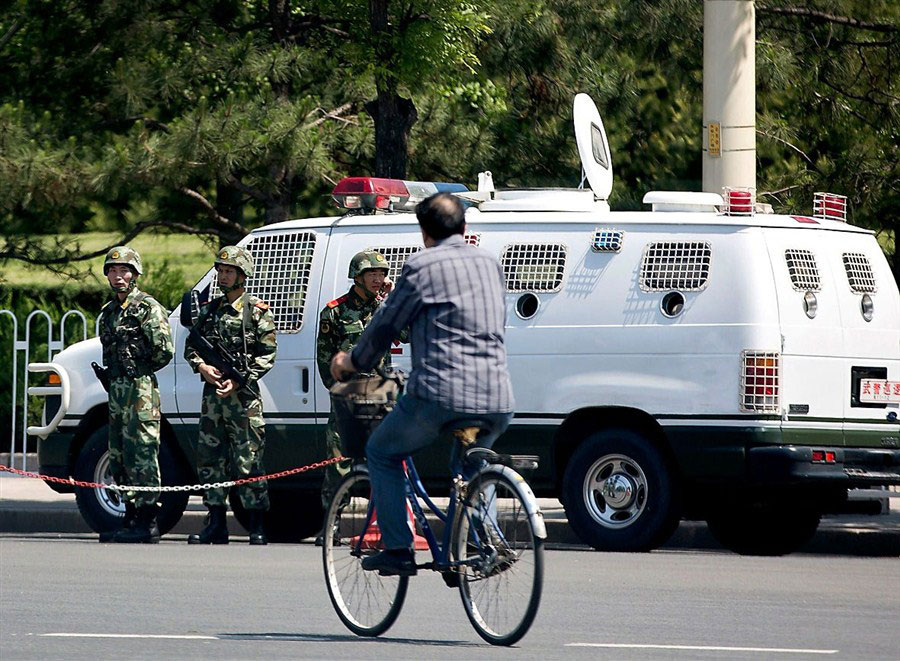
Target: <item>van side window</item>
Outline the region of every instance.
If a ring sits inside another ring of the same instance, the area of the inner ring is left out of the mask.
[[[301,328],[316,239],[316,235],[311,232],[276,233],[259,234],[244,246],[253,255],[255,272],[247,283],[247,291],[265,301],[273,312],[276,330],[281,333],[297,333]],[[212,291],[221,296],[214,274]]]
[[[815,257],[811,251],[800,249],[787,249],[785,253],[785,259],[793,288],[798,291],[821,291],[821,281]]]
[[[396,281],[400,274],[404,265],[408,258],[422,250],[422,246],[392,246],[390,247],[371,247],[370,250],[380,253],[386,258],[390,265],[388,277]]]
[[[867,257],[861,253],[843,253],[842,257],[849,284],[852,291],[859,293],[873,293],[877,290],[873,271]]]
[[[501,261],[507,292],[531,291],[536,292],[552,292],[560,289],[564,275],[567,251],[566,245],[560,244],[537,243],[525,243],[507,245],[501,256]]]
[[[711,248],[708,242],[655,242],[647,245],[644,251],[640,273],[640,287],[645,292],[677,290],[682,291],[699,291],[706,287],[709,276],[711,257]]]
[[[597,228],[594,233],[591,244],[592,250],[596,252],[620,252],[622,247],[624,231],[608,228]]]

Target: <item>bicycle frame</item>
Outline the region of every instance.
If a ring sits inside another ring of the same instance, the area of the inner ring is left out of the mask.
[[[451,484],[448,507],[446,513],[432,501],[419,477],[411,457],[404,459],[404,473],[406,480],[406,499],[427,542],[432,555],[432,562],[419,566],[422,568],[443,571],[455,568],[463,563],[451,561],[450,556],[451,540],[458,502],[458,495],[454,479]],[[442,521],[444,525],[442,544],[438,542],[436,535],[427,520],[425,512],[420,503],[419,498],[424,501],[429,511]],[[370,502],[365,523],[364,530],[368,530],[374,517],[374,504]],[[361,534],[353,553],[361,553],[363,541]],[[462,470],[458,469],[451,471],[456,476],[462,476]]]

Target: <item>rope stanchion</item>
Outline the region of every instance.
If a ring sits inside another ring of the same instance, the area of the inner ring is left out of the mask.
[[[71,478],[62,478],[16,469],[12,467],[0,464],[0,472],[7,472],[30,478],[77,487],[101,489],[117,492],[127,491],[132,492],[146,491],[151,492],[166,492],[199,491],[215,488],[228,488],[257,482],[265,480],[274,480],[304,472],[314,470],[344,461],[344,457],[336,457],[307,465],[266,475],[214,483],[152,487],[153,486],[133,486],[99,483],[75,480]]]

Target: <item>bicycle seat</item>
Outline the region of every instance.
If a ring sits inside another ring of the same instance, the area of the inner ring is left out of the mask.
[[[449,438],[458,440],[464,448],[470,446],[475,443],[478,437],[490,432],[494,426],[491,423],[483,419],[457,419],[445,424],[440,431],[441,438]]]

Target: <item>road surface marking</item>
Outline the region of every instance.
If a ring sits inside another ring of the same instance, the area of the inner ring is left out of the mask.
[[[639,644],[594,643],[567,643],[566,647],[586,647],[628,649],[651,649],[670,650],[703,651],[748,652],[771,653],[817,654],[836,654],[840,650],[832,649],[773,648],[752,647],[713,646],[685,645]]]
[[[219,640],[218,636],[206,635],[185,635],[163,634],[124,634],[102,633],[44,633],[39,636],[46,637],[92,638],[109,638],[132,639],[167,639],[190,640]]]

